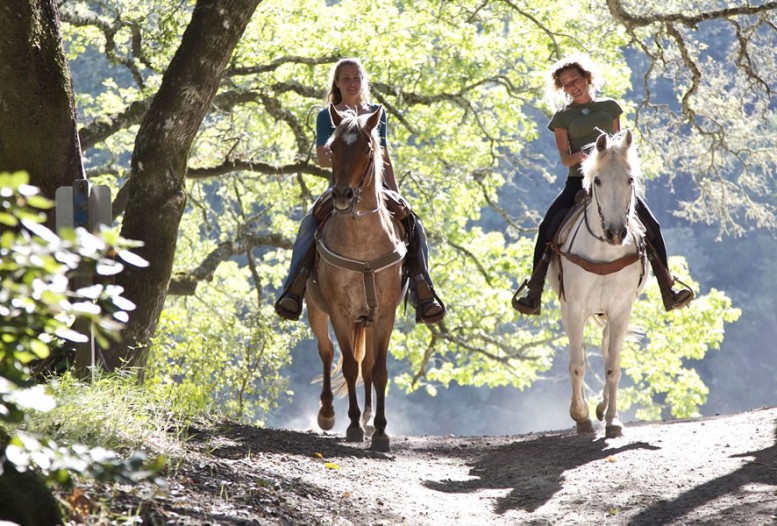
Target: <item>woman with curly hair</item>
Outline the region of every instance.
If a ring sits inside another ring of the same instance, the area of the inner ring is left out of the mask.
[[[522,283],[513,300],[513,307],[523,314],[534,315],[541,313],[541,299],[546,275],[552,254],[548,246],[565,215],[574,206],[576,194],[581,190],[583,177],[581,165],[601,133],[614,134],[620,131],[620,116],[623,112],[618,102],[610,98],[595,96],[602,84],[601,77],[595,65],[586,56],[574,56],[559,61],[551,67],[548,79],[548,94],[553,95],[563,95],[564,104],[556,111],[547,126],[554,134],[561,163],[568,168],[565,186],[550,205],[540,225],[534,252],[532,277]],[[643,199],[637,198],[637,214],[646,230],[648,257],[660,288],[666,311],[686,306],[694,297],[693,291],[685,287],[678,291],[673,288],[675,280],[669,272],[666,247],[657,221]],[[524,297],[517,298],[523,288],[528,289]]]

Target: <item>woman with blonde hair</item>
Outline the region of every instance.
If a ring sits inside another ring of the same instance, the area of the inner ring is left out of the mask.
[[[620,132],[620,116],[623,112],[619,104],[611,98],[595,96],[603,82],[597,68],[588,57],[580,55],[561,60],[552,66],[547,80],[548,92],[551,96],[563,95],[564,104],[554,113],[547,127],[554,133],[560,161],[568,169],[565,186],[550,205],[540,225],[534,252],[532,276],[529,280],[525,280],[514,296],[512,304],[515,309],[524,314],[535,315],[541,313],[541,300],[545,279],[552,254],[548,246],[565,215],[574,206],[576,194],[582,189],[581,163],[588,157],[588,152],[602,133],[613,134]],[[673,288],[675,280],[669,272],[666,247],[658,222],[642,198],[638,196],[636,210],[639,218],[646,230],[648,256],[661,291],[664,306],[667,311],[687,306],[694,297],[694,292],[686,287],[678,291]],[[518,295],[524,287],[528,289],[524,297]]]
[[[339,60],[331,72],[326,100],[327,108],[321,110],[317,116],[316,151],[319,166],[332,167],[331,155],[327,143],[334,130],[327,105],[331,102],[339,112],[350,111],[358,115],[375,112],[379,105],[371,104],[368,75],[358,59],[348,58]],[[428,270],[428,250],[425,231],[418,217],[409,210],[404,222],[408,239],[408,249],[405,267],[410,278],[410,286],[414,293],[413,302],[416,308],[416,321],[426,323],[436,323],[445,316],[445,306],[435,292]],[[289,273],[284,283],[282,291],[275,304],[276,313],[283,318],[297,320],[301,314],[307,279],[314,264],[315,248],[314,234],[320,223],[311,210],[303,218],[293,249]],[[378,128],[384,161],[384,192],[393,193],[392,200],[407,205],[401,198],[388,149],[387,136],[387,117],[384,111]]]

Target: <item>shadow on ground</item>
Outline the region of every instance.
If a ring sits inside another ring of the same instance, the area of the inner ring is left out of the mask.
[[[473,464],[469,474],[477,478],[465,481],[427,481],[423,485],[439,491],[454,493],[475,492],[486,489],[506,489],[511,491],[505,496],[497,499],[495,513],[502,514],[515,508],[533,512],[551,499],[562,487],[564,472],[633,449],[648,449],[655,450],[660,448],[641,442],[628,444],[618,448],[609,448],[604,439],[593,439],[589,435],[554,436],[543,436],[533,439],[513,443],[495,448]]]

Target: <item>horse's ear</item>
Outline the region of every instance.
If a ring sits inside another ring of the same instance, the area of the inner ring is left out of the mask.
[[[331,121],[335,127],[339,126],[339,125],[343,118],[336,108],[334,104],[330,102],[329,107],[329,113]]]
[[[375,129],[380,121],[383,111],[383,106],[379,105],[375,111],[369,116],[366,122],[369,130]]]
[[[599,137],[596,142],[596,145],[597,151],[601,152],[607,149],[608,137],[607,135],[603,133]]]
[[[630,129],[627,129],[624,134],[623,143],[623,144],[627,149],[631,146],[633,141],[633,137],[632,133]]]

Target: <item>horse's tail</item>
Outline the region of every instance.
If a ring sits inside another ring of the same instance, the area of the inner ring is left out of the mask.
[[[362,375],[362,362],[365,356],[366,340],[366,332],[364,323],[361,322],[354,325],[351,337],[353,344],[353,354],[358,366],[357,386],[363,384]],[[335,396],[341,398],[347,395],[347,383],[342,373],[343,357],[341,352],[340,357],[332,373],[332,389]]]
[[[643,340],[646,335],[645,329],[639,326],[636,326],[629,324],[626,334],[626,340],[638,343]],[[596,313],[593,317],[595,321],[600,327],[604,327],[607,323],[608,317],[603,313]]]

